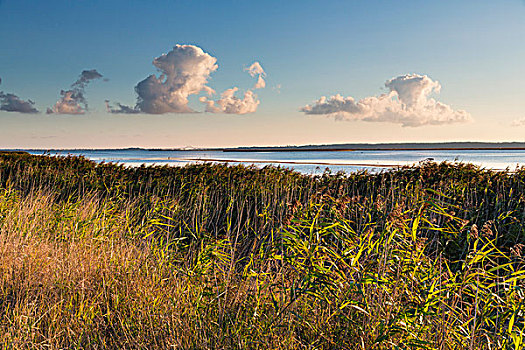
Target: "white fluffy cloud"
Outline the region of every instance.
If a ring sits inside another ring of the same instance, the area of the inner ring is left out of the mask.
[[[247,72],[253,77],[258,76],[257,81],[253,88],[254,89],[258,89],[265,88],[266,84],[264,77],[266,77],[266,74],[260,63],[256,61],[251,65],[247,68],[245,68],[245,71],[249,71]]]
[[[87,101],[84,95],[85,93],[85,89],[91,81],[102,78],[102,75],[94,69],[92,70],[83,70],[76,82],[73,83],[70,90],[60,90],[61,97],[52,108],[47,108],[47,114],[84,114],[88,109]]]
[[[162,73],[159,77],[151,75],[137,84],[135,90],[138,95],[136,107],[131,107],[117,103],[117,107],[112,109],[106,101],[107,110],[111,113],[134,114],[141,113],[154,114],[177,113],[189,113],[194,112],[188,105],[188,96],[204,92],[210,95],[216,92],[206,85],[210,74],[219,68],[216,63],[217,59],[196,46],[192,45],[176,45],[171,51],[154,59],[152,64]]]
[[[151,75],[136,85],[135,89],[138,95],[137,107],[133,108],[121,105],[115,112],[120,113],[134,113],[138,111],[149,114],[182,113],[194,112],[188,105],[188,97],[204,91],[211,95],[215,91],[206,85],[210,74],[218,68],[216,63],[217,59],[206,53],[199,47],[191,45],[176,45],[171,51],[154,59],[153,64],[161,73],[159,77]]]
[[[238,88],[234,87],[223,92],[220,99],[216,101],[210,100],[203,96],[199,100],[206,104],[206,111],[213,113],[242,114],[252,113],[256,111],[260,102],[255,94],[250,90],[246,91],[242,99],[235,96],[235,94],[238,90]]]
[[[235,94],[239,89],[235,87],[226,90],[221,94],[221,98],[219,100],[215,101],[203,96],[199,99],[201,102],[206,104],[206,112],[215,113],[238,114],[244,114],[256,112],[258,106],[260,102],[253,90],[264,88],[266,85],[264,78],[266,74],[259,62],[256,61],[247,68],[243,69],[246,71],[253,77],[257,77],[257,81],[252,89],[247,90],[242,98],[236,97]]]
[[[80,96],[76,94],[73,90],[61,90],[60,94],[62,96],[55,104],[52,108],[47,108],[47,114],[70,114],[75,115],[84,114],[85,110],[80,104],[80,100],[81,100]]]
[[[266,87],[266,83],[264,79],[260,76],[259,76],[255,85],[254,84],[254,89],[259,89],[264,88]]]
[[[245,68],[245,71],[249,71],[248,72],[252,77],[254,77],[257,75],[265,75],[265,72],[261,65],[258,61],[256,61],[253,63],[247,68]]]
[[[312,105],[308,105],[300,109],[306,114],[315,114],[332,116],[342,120],[359,120],[371,122],[389,122],[414,127],[426,125],[435,125],[467,122],[472,120],[471,115],[464,110],[454,110],[449,106],[430,97],[431,93],[439,93],[441,86],[438,81],[434,81],[426,75],[408,74],[388,80],[384,85],[390,92],[377,96],[367,97],[357,101],[353,98],[336,95],[329,98],[322,97]]]
[[[217,59],[196,46],[192,45],[177,45],[169,52],[154,59],[153,64],[160,72],[161,76],[151,75],[137,84],[135,90],[138,95],[138,102],[133,108],[119,103],[113,108],[106,100],[106,108],[109,113],[133,114],[142,113],[154,114],[177,113],[187,113],[196,112],[187,105],[189,96],[204,93],[209,97],[202,96],[198,99],[206,105],[206,112],[216,113],[243,114],[255,112],[260,102],[252,90],[247,90],[242,98],[235,96],[239,89],[235,86],[223,92],[218,100],[214,100],[210,97],[215,94],[215,90],[208,86],[208,80],[211,74],[218,69]],[[265,88],[264,78],[266,74],[259,62],[254,62],[251,66],[245,69],[253,77],[258,77],[254,89]]]

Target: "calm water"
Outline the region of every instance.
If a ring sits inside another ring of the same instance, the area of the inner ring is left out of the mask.
[[[366,169],[375,172],[403,165],[415,164],[431,157],[436,162],[447,161],[454,162],[473,163],[489,169],[514,169],[518,166],[525,165],[525,151],[519,150],[509,150],[443,151],[439,150],[431,151],[363,151],[317,152],[234,152],[210,151],[153,151],[132,149],[134,150],[74,150],[54,151],[50,154],[69,155],[81,155],[98,162],[113,162],[133,166],[144,165],[166,165],[179,166],[191,163],[207,162],[226,162],[230,164],[253,164],[259,167],[271,164],[294,169],[303,173],[314,174],[324,172],[327,168],[333,172],[341,171],[352,172]],[[44,154],[44,151],[30,150],[31,154]]]

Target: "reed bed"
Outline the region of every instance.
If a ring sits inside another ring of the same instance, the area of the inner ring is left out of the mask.
[[[379,173],[329,174],[308,177],[286,169],[217,165],[196,165],[179,168],[161,167],[128,168],[113,164],[97,164],[81,157],[47,157],[8,152],[0,154],[0,341],[3,348],[123,348],[244,349],[523,349],[525,324],[524,269],[525,170],[494,172],[466,164],[430,163]]]

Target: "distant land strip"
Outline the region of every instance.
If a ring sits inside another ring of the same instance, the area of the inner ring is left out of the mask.
[[[141,150],[146,151],[200,151],[245,152],[289,152],[336,151],[444,151],[465,151],[488,150],[508,150],[525,151],[525,142],[448,142],[430,143],[361,143],[335,144],[287,146],[253,146],[231,147],[224,148],[218,147],[179,147],[165,148],[161,147],[157,148],[138,147],[116,148],[51,148],[47,149],[39,148],[30,148],[22,149],[18,148],[6,149],[0,149],[0,151],[23,151],[58,152],[71,151],[75,152],[82,151],[137,151]]]
[[[525,150],[525,147],[513,148],[500,147],[484,148],[448,148],[442,147],[444,148],[300,148],[302,149],[292,148],[287,149],[279,148],[271,148],[249,149],[223,149],[222,152],[315,152],[339,152],[362,151],[428,151],[433,150],[437,151],[456,150],[463,151],[486,150]]]
[[[487,150],[525,150],[525,143],[519,142],[492,143],[474,142],[448,142],[446,143],[399,143],[377,144],[342,144],[320,145],[291,146],[259,147],[249,147],[223,148],[222,152],[289,152],[334,151],[429,151],[433,150],[440,151],[453,150],[464,151]]]

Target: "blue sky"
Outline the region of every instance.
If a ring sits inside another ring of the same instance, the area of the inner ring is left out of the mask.
[[[15,94],[22,100],[31,99],[41,114],[0,111],[0,148],[38,147],[165,147],[300,144],[354,142],[444,141],[458,140],[524,141],[525,124],[519,121],[525,117],[525,44],[525,2],[518,0],[488,1],[195,1],[114,1],[80,0],[56,1],[2,0],[0,4],[0,64],[1,92]],[[207,84],[218,92],[213,98],[218,102],[222,91],[236,86],[239,98],[254,85],[254,79],[243,69],[258,60],[266,72],[266,88],[254,90],[259,103],[255,112],[244,114],[206,113],[197,93],[189,96],[189,106],[200,113],[132,114],[110,114],[105,110],[104,100],[136,106],[135,86],[151,74],[159,75],[152,63],[153,59],[172,50],[176,44],[195,45],[217,60],[218,68],[209,75]],[[410,127],[395,121],[405,117],[350,113],[343,109],[336,114],[310,114],[299,111],[324,96],[340,95],[358,100],[390,93],[384,81],[414,73],[440,82],[441,92],[433,91],[428,97],[448,105],[454,111],[466,111],[470,116],[468,122],[451,114],[450,123],[432,122],[432,116]],[[84,88],[89,110],[81,115],[45,113],[77,79],[82,71],[96,69],[109,81],[93,80]]]

